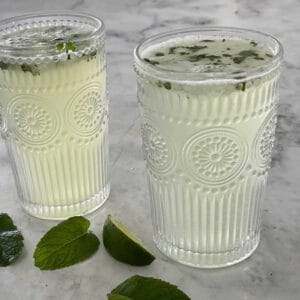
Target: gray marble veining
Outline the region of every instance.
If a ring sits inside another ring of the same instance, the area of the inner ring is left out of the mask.
[[[20,259],[12,266],[0,269],[0,299],[39,299],[106,299],[106,294],[121,281],[134,274],[158,277],[176,284],[188,294],[192,300],[233,300],[296,300],[300,298],[300,170],[300,61],[299,57],[300,41],[300,2],[296,0],[252,0],[207,1],[191,0],[166,0],[162,1],[122,0],[99,1],[95,0],[64,0],[45,1],[31,0],[23,1],[1,0],[0,5],[0,19],[29,12],[64,9],[91,13],[100,17],[104,20],[107,30],[107,47],[110,102],[110,146],[112,185],[110,200],[99,210],[88,217],[92,222],[92,228],[99,237],[106,214],[110,213],[121,219],[141,237],[157,256],[157,260],[148,267],[139,268],[124,265],[112,259],[105,251],[102,244],[100,251],[88,261],[72,267],[52,272],[41,271],[33,266],[32,254],[37,241],[55,222],[38,220],[25,214],[18,204],[16,191],[4,144],[0,142],[0,211],[9,213],[23,232],[25,239],[25,249]],[[280,102],[276,144],[269,179],[267,195],[264,204],[263,222],[261,243],[254,255],[242,263],[232,267],[218,270],[202,270],[186,267],[170,261],[155,248],[151,238],[152,234],[144,162],[142,157],[137,104],[135,75],[132,66],[132,51],[135,45],[145,37],[162,31],[195,25],[210,25],[246,27],[272,33],[283,43],[285,50],[285,64],[280,87]]]

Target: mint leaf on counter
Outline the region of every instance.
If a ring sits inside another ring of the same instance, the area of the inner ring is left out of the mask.
[[[128,279],[122,283],[111,292],[108,296],[108,300],[125,300],[127,299],[138,300],[191,300],[188,296],[177,288],[177,287],[159,279],[158,279],[136,275]],[[124,296],[128,298],[112,298],[114,295]]]
[[[23,242],[23,237],[21,233],[14,224],[11,218],[5,213],[1,213],[0,216],[0,266],[7,266],[12,262],[19,256],[24,245]]]
[[[51,270],[58,269],[70,266],[85,260],[92,256],[97,250],[100,244],[99,239],[92,232],[88,231],[91,223],[86,218],[79,216],[74,216],[60,223],[48,231],[42,238],[37,245],[34,254],[35,266],[39,267],[42,270]]]

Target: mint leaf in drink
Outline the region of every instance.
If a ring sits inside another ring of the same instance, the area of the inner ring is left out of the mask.
[[[258,55],[255,51],[251,50],[243,50],[238,53],[238,56],[234,57],[233,60],[235,63],[239,64],[245,60],[246,58],[251,57],[256,59],[258,56]]]
[[[34,254],[35,266],[39,267],[42,270],[51,270],[58,269],[70,266],[85,260],[92,256],[97,250],[100,244],[99,240],[92,232],[88,231],[90,225],[90,221],[80,216],[74,216],[60,223],[48,231],[42,238],[37,245]]]
[[[23,64],[22,63],[21,68],[24,72],[29,72],[34,76],[40,75],[40,73],[39,69],[37,65],[33,65]]]
[[[159,279],[158,279],[136,275],[128,279],[115,288],[108,296],[109,300],[117,299],[124,300],[122,299],[143,300],[191,300],[186,294],[181,291],[174,285],[168,283]],[[112,298],[112,295],[124,296],[128,298]]]
[[[201,50],[207,48],[207,46],[205,45],[203,46],[197,45],[193,46],[186,46],[182,48],[185,48],[193,52],[195,52],[199,50]]]
[[[1,213],[0,216],[0,266],[6,266],[17,259],[18,255],[19,256],[24,245],[23,242],[23,237],[21,233],[14,224],[11,218],[5,213]]]
[[[249,56],[257,57],[258,55],[255,51],[251,50],[242,50],[244,51],[240,51],[239,54],[240,55],[246,57],[251,57]]]
[[[75,52],[77,48],[74,42],[70,41],[64,43],[62,42],[58,43],[56,46],[57,51],[60,51],[64,50],[65,51],[67,55],[67,59],[70,60],[71,58],[69,51],[70,53],[70,51]]]
[[[65,43],[58,43],[56,46],[57,51],[62,51],[63,50],[65,45],[63,44]]]
[[[160,63],[157,61],[151,60],[147,58],[144,58],[144,61],[152,65],[156,65]]]
[[[241,82],[243,83],[239,83],[235,85],[236,90],[245,91],[246,89],[246,82]]]
[[[170,90],[171,90],[172,86],[170,82],[164,82],[163,85],[165,89]]]
[[[9,69],[8,68],[8,64],[4,63],[5,62],[0,61],[0,69],[5,70]]]
[[[250,41],[250,44],[254,46],[254,47],[258,45],[259,44],[254,41]]]
[[[67,43],[66,41],[65,47],[67,54],[70,50],[71,51],[75,52],[76,50],[76,45],[73,43],[75,42],[69,41]]]

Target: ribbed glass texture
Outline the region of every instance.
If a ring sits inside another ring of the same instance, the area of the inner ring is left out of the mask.
[[[29,64],[31,72],[14,62],[6,68],[0,68],[1,127],[2,135],[6,143],[11,162],[20,201],[27,212],[37,217],[49,219],[62,219],[75,215],[85,214],[94,210],[103,204],[109,194],[108,157],[108,109],[106,93],[106,78],[103,35],[93,38],[97,39],[92,55],[88,50],[84,55],[57,62],[48,61],[36,64],[38,73],[32,71],[35,66],[32,62]],[[78,27],[82,18],[67,16],[68,24],[75,22]],[[58,22],[55,17],[44,16],[47,25]],[[64,16],[60,15],[60,20],[64,20]],[[31,26],[29,21],[26,26]]]
[[[209,95],[203,86],[190,93],[179,85],[170,90],[156,86],[150,81],[139,77],[139,99],[141,112],[143,147],[146,160],[154,229],[154,239],[159,249],[172,258],[185,264],[201,267],[215,267],[233,264],[250,255],[259,244],[261,204],[264,195],[267,173],[269,167],[271,151],[273,145],[276,120],[276,87],[279,73],[274,73],[267,78],[258,81],[243,92],[235,90],[234,86],[211,89]]]
[[[190,266],[205,268],[213,268],[231,265],[243,260],[254,252],[259,243],[261,222],[261,207],[265,192],[267,177],[275,135],[277,100],[277,89],[282,51],[280,44],[270,36],[251,31],[232,28],[193,28],[181,31],[165,33],[148,39],[135,49],[135,65],[138,81],[138,97],[142,127],[142,144],[146,163],[155,242],[158,248],[165,254],[174,260]],[[143,60],[143,53],[147,48],[174,38],[193,35],[201,39],[226,37],[256,40],[270,48],[274,54],[274,59],[254,70],[245,70],[241,80],[237,80],[229,73],[224,72],[213,74],[171,72],[149,64]]]

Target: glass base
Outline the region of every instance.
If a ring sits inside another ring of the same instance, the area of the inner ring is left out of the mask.
[[[210,253],[200,253],[194,252],[180,248],[159,237],[154,237],[154,241],[158,249],[165,255],[173,260],[182,264],[197,268],[218,268],[230,266],[238,263],[244,260],[252,255],[258,246],[260,238],[259,233],[255,237],[248,240],[242,245],[244,246],[226,252]]]
[[[54,206],[47,206],[39,204],[27,204],[23,205],[24,210],[31,215],[38,218],[43,219],[60,220],[77,215],[85,215],[91,213],[96,210],[103,205],[109,196],[110,190],[110,186],[108,183],[103,189],[88,199],[78,203],[70,205]]]

